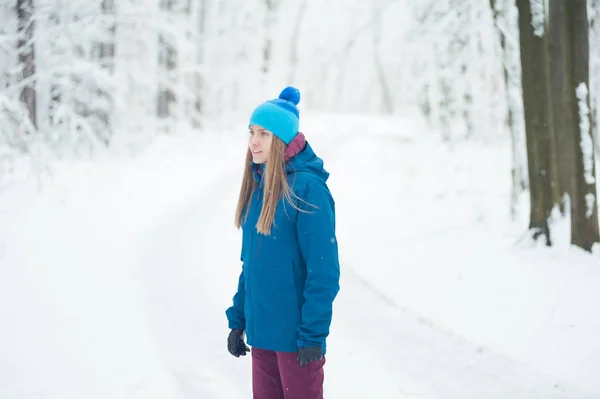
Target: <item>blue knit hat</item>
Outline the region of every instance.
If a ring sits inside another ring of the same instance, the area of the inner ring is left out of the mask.
[[[297,134],[299,129],[299,112],[296,106],[300,100],[300,94],[299,90],[293,87],[286,87],[280,94],[278,99],[269,100],[257,107],[253,112],[251,116],[249,125],[256,124],[268,130],[278,137],[287,144],[291,142]]]

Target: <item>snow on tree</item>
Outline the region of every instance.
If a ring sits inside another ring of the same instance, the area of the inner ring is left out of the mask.
[[[584,174],[584,179],[587,184],[592,184],[596,182],[593,174],[594,167],[593,150],[593,142],[591,134],[590,117],[590,111],[588,105],[588,90],[586,84],[582,82],[576,87],[576,95],[578,100],[579,120],[579,126],[581,138],[580,145],[583,156]]]
[[[583,179],[587,185],[593,185],[596,183],[594,171],[594,146],[591,132],[590,119],[590,111],[588,105],[588,91],[585,83],[580,83],[576,89],[576,94],[578,101],[579,118],[580,140],[579,144],[583,163]],[[585,214],[586,218],[590,218],[594,214],[596,203],[595,193],[586,193],[584,196],[586,205]]]
[[[80,155],[108,146],[144,147],[158,132],[175,132],[206,126],[205,122],[224,122],[241,127],[233,115],[245,115],[250,108],[292,83],[302,89],[302,109],[392,115],[417,108],[425,115],[432,129],[452,146],[464,140],[488,140],[510,134],[513,154],[511,211],[514,216],[519,195],[531,182],[526,163],[525,111],[523,96],[517,4],[510,0],[402,0],[337,0],[326,2],[311,0],[72,0],[68,5],[52,0],[20,0],[14,4],[0,2],[0,122],[1,126],[0,165],[40,144],[53,151],[57,156]],[[588,106],[590,139],[594,142],[597,132],[598,95],[600,91],[599,0],[587,1],[590,25],[589,38],[591,42]],[[535,40],[551,40],[548,0],[527,1],[527,24]],[[555,179],[552,169],[570,170],[559,152],[547,151],[548,160],[539,157],[536,174],[551,182]],[[548,119],[557,141],[538,136],[545,147],[562,146],[565,130],[554,126],[569,123],[569,117]],[[568,171],[557,186],[566,191]],[[546,194],[556,197],[559,189],[553,184]],[[540,88],[537,98],[554,98]],[[582,193],[588,204],[593,191]]]
[[[434,128],[441,131],[444,138],[450,140],[461,137],[475,137],[484,138],[500,131],[506,131],[505,118],[507,105],[502,78],[503,74],[502,53],[497,43],[492,11],[487,3],[468,0],[446,0],[433,2],[415,1],[412,7],[418,25],[413,29],[408,37],[412,45],[411,53],[418,54],[412,78],[417,88],[411,88],[419,96],[422,108],[429,117],[429,121]]]
[[[490,6],[493,11],[493,18],[497,33],[502,54],[502,63],[505,88],[506,104],[506,124],[510,130],[512,159],[511,172],[512,181],[511,190],[510,212],[512,217],[516,218],[519,195],[528,185],[524,116],[522,96],[521,73],[521,68],[519,54],[520,50],[518,20],[518,10],[513,0],[490,0]]]
[[[530,0],[531,26],[532,24],[534,36],[535,35],[539,37],[544,37],[546,18],[546,12],[545,10],[546,6],[545,4],[546,0]]]
[[[595,175],[595,162],[590,105],[589,85],[590,63],[589,29],[586,0],[571,0],[567,9],[571,32],[573,61],[573,81],[577,86],[575,90],[578,125],[576,139],[575,164],[574,188],[571,199],[572,208],[571,221],[571,243],[590,252],[594,245],[600,241],[596,195],[597,191]]]

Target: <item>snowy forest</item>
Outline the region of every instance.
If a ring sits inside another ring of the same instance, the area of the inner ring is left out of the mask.
[[[340,269],[340,290],[335,299],[326,355],[325,392],[327,398],[518,399],[596,399],[600,397],[600,244],[597,175],[600,153],[600,0],[0,0],[0,399],[147,399],[248,398],[252,388],[251,357],[233,357],[225,343],[231,328],[225,315],[247,266],[240,256],[242,233],[233,223],[243,175],[250,167],[248,120],[254,108],[292,86],[299,90],[299,129],[322,164],[319,174],[334,198],[335,236],[322,241],[339,246],[339,262],[316,261]],[[295,257],[280,269],[296,267],[307,274]],[[275,235],[257,243],[275,248]]]
[[[599,1],[479,0],[337,2],[273,0],[169,0],[153,1],[113,0],[94,1],[26,0],[3,0],[0,6],[0,177],[6,181],[24,154],[43,164],[55,157],[74,156],[117,145],[140,149],[158,135],[189,128],[200,129],[209,121],[247,110],[255,101],[285,84],[302,87],[304,109],[391,115],[411,105],[425,115],[431,128],[452,146],[468,140],[488,140],[504,135],[512,137],[513,208],[522,190],[531,191],[531,234],[551,244],[549,221],[555,208],[572,217],[572,242],[588,250],[599,240],[598,233],[593,143],[597,132],[600,82]]]

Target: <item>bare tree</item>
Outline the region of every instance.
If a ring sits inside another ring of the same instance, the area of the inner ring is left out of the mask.
[[[595,242],[600,242],[596,195],[594,150],[589,85],[589,32],[586,0],[549,0],[546,11],[544,0],[518,0],[523,90],[531,202],[530,228],[534,237],[545,235],[547,244],[551,245],[549,219],[554,206],[560,203],[560,199],[570,197],[571,243],[590,252]]]
[[[106,26],[103,39],[97,45],[97,57],[101,67],[106,73],[110,75],[114,73],[115,39],[116,22],[115,21],[115,0],[103,0],[101,4],[102,20],[102,26]],[[95,107],[93,113],[98,122],[99,138],[106,145],[109,143],[112,135],[111,115],[113,110],[113,93],[106,90],[98,89],[95,94],[103,101],[97,103],[102,104],[102,107]]]
[[[166,118],[172,115],[172,106],[176,100],[175,94],[171,85],[172,72],[177,68],[177,57],[175,45],[166,32],[160,32],[158,36],[158,59],[159,77],[157,105],[157,115],[161,118]],[[173,7],[173,0],[160,0],[160,9],[167,14],[171,12]]]
[[[551,99],[552,123],[557,151],[558,185],[560,197],[565,198],[574,191],[572,186],[574,169],[574,159],[575,113],[566,111],[574,108],[575,95],[572,79],[572,72],[571,41],[567,18],[567,0],[549,0],[549,32],[548,36],[550,81],[549,87],[552,93]],[[564,205],[561,209],[565,214]]]
[[[596,155],[600,154],[599,120],[600,102],[597,97],[600,95],[600,11],[600,0],[588,0],[588,11],[591,13],[588,15],[589,23],[590,49],[590,88],[591,94],[590,99],[592,107],[592,128],[595,145]]]
[[[262,71],[265,77],[269,74],[273,48],[273,44],[272,31],[271,27],[275,24],[276,20],[276,15],[279,4],[279,0],[264,0],[266,9],[265,18],[265,35],[263,48]]]
[[[191,3],[190,16],[190,30],[193,36],[197,35],[198,39],[195,48],[196,58],[197,65],[203,65],[205,61],[205,49],[207,41],[207,31],[206,24],[208,0],[198,0]],[[195,126],[200,126],[197,116],[201,115],[204,110],[204,101],[203,97],[204,79],[201,69],[197,67],[193,69],[191,81],[194,89],[192,94],[193,98],[190,103],[191,107],[190,112],[191,123]]]
[[[509,0],[490,0],[490,6],[493,13],[493,18],[502,54],[502,64],[506,101],[506,124],[510,132],[512,157],[511,174],[512,178],[510,212],[512,217],[516,218],[519,194],[527,188],[527,177],[525,169],[526,162],[524,136],[523,106],[522,102],[521,69],[519,58],[518,23],[517,11],[514,2]]]
[[[549,221],[554,205],[559,202],[555,143],[551,120],[551,93],[549,87],[548,51],[545,32],[546,28],[543,0],[517,0],[517,6],[519,11],[520,51],[521,56],[523,96],[530,189],[530,220],[529,227],[535,240],[543,234],[547,245],[552,245]]]
[[[298,42],[300,35],[300,30],[306,11],[307,5],[305,0],[302,0],[299,6],[294,25],[293,30],[290,46],[290,71],[288,76],[288,80],[292,85],[295,79],[298,66]]]
[[[373,38],[373,48],[374,62],[377,78],[380,86],[382,99],[382,106],[386,113],[393,114],[394,110],[394,105],[393,98],[385,72],[380,49],[381,37],[381,28],[382,24],[381,19],[382,10],[381,7],[377,8],[373,5],[373,26],[372,30]]]
[[[578,116],[575,128],[575,143],[580,144],[575,146],[575,164],[574,189],[571,201],[571,243],[591,252],[594,243],[600,242],[597,207],[595,168],[595,161],[590,107],[589,78],[589,33],[586,0],[569,0],[569,5],[566,9],[571,39],[571,45],[570,52],[573,58],[573,85],[566,92],[571,96],[576,95],[575,108],[571,108],[572,112]]]
[[[22,86],[20,96],[21,101],[26,105],[32,125],[37,127],[36,108],[35,71],[35,51],[33,38],[34,36],[34,21],[32,17],[34,9],[33,0],[17,0],[18,30],[18,40],[19,60],[22,69],[21,76],[21,82]]]

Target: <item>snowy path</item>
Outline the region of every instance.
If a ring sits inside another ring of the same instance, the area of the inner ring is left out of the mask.
[[[224,317],[224,307],[236,279],[235,254],[223,253],[235,247],[231,241],[233,226],[227,231],[224,221],[232,221],[231,215],[225,213],[232,205],[223,206],[223,198],[234,186],[231,174],[205,188],[189,203],[178,209],[176,214],[167,214],[162,223],[139,241],[146,247],[139,261],[147,274],[145,282],[148,288],[148,312],[158,344],[163,352],[164,359],[178,382],[182,398],[226,398],[246,397],[249,387],[249,372],[244,364],[235,361],[226,351],[226,323]]]
[[[250,358],[235,359],[227,353],[225,343],[227,331],[224,312],[234,293],[239,272],[239,233],[231,224],[239,182],[238,170],[232,170],[171,213],[167,213],[144,237],[139,237],[139,270],[143,271],[142,280],[147,289],[147,312],[161,355],[177,382],[181,398],[248,398],[250,390]],[[370,284],[361,274],[361,265],[346,255],[342,246],[342,289],[334,307],[335,314],[326,369],[326,393],[329,398],[425,398],[529,399],[590,398],[594,397],[562,383],[558,379],[542,375],[512,360],[464,341],[433,327],[396,304],[390,296]],[[342,170],[342,166],[351,162],[352,152],[344,153],[338,144],[334,157],[332,149],[326,160],[332,169]],[[394,156],[395,147],[389,145],[388,137],[375,144],[390,157]],[[356,148],[360,135],[346,139],[344,146]],[[367,173],[377,175],[383,163],[373,162]]]
[[[405,311],[366,283],[346,264],[346,277],[342,284],[349,294],[341,297],[337,305],[336,329],[343,329],[338,334],[349,332],[351,336],[341,342],[337,341],[331,356],[344,354],[338,347],[347,340],[349,345],[360,344],[336,360],[336,366],[345,368],[336,372],[342,374],[350,371],[343,365],[352,364],[352,352],[359,349],[371,353],[373,357],[372,363],[387,372],[374,378],[378,389],[390,377],[396,386],[384,391],[386,397],[409,398],[413,397],[450,399],[471,398],[501,399],[506,398],[531,399],[536,398],[588,398],[597,397],[582,392],[572,387],[565,386],[556,379],[541,375],[512,360],[485,350],[432,327]],[[409,377],[413,381],[418,381],[420,385],[407,385],[399,376]],[[348,390],[348,397],[369,397],[359,395],[355,396]],[[361,375],[357,373],[351,377],[353,381]]]

